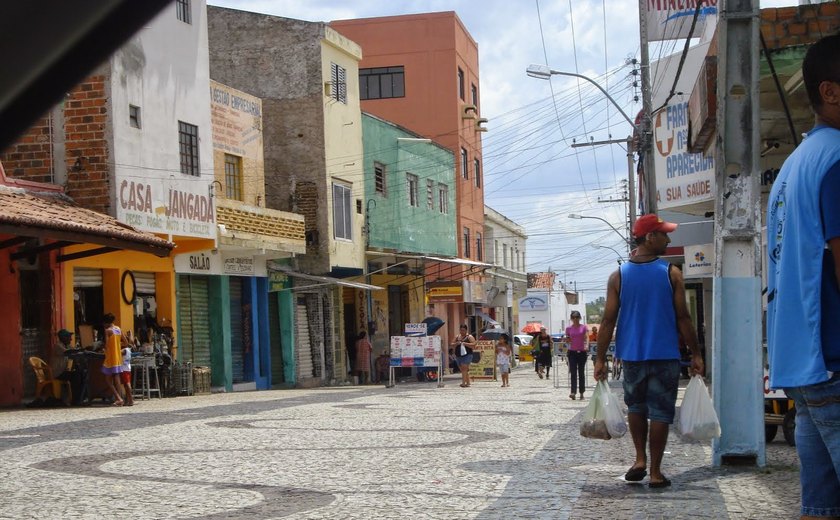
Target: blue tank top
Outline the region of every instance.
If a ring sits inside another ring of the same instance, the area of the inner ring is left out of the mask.
[[[624,263],[620,268],[620,276],[619,311],[616,334],[616,357],[628,361],[665,360],[680,359],[673,289],[669,275],[670,263],[660,259],[642,263],[630,262]]]
[[[840,159],[840,130],[821,126],[816,127],[784,163],[773,185],[767,205],[768,283],[767,332],[770,384],[771,388],[786,388],[810,385],[826,381],[833,366],[826,362],[822,334],[822,309],[823,263],[825,255],[826,237],[821,221],[820,191],[826,174]]]

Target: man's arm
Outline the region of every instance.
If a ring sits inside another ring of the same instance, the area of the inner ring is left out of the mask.
[[[614,329],[617,319],[620,304],[619,300],[620,278],[619,271],[615,271],[610,276],[608,283],[605,308],[597,340],[597,347],[596,358],[594,368],[594,375],[596,380],[605,380],[607,375],[605,364],[608,347],[612,339]]]
[[[834,263],[835,278],[838,285],[838,289],[840,289],[840,237],[831,239],[828,243],[831,250],[832,256]]]
[[[703,376],[704,372],[704,365],[701,353],[699,347],[697,337],[686,302],[685,289],[682,272],[673,266],[669,268],[670,278],[674,292],[674,303],[678,330],[692,354],[692,370],[694,374]]]

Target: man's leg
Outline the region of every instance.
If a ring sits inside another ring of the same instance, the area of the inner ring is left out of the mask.
[[[635,450],[635,461],[631,469],[639,468],[644,470],[647,465],[647,456],[646,452],[648,431],[648,422],[646,416],[636,413],[629,412],[628,415],[628,423]]]
[[[651,420],[650,425],[650,482],[662,482],[665,478],[661,471],[661,464],[668,437],[670,424]]]
[[[836,427],[840,419],[840,378],[836,377],[825,383],[788,390],[788,395],[794,399],[796,404],[796,448],[800,459],[801,511],[801,519],[820,518],[840,518],[840,430]]]

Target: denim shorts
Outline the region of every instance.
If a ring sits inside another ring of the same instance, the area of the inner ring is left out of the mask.
[[[632,362],[623,360],[623,378],[624,400],[629,412],[641,415],[653,421],[673,424],[680,372],[679,360],[659,360]]]
[[[472,353],[470,353],[463,356],[459,356],[457,359],[457,362],[459,366],[470,365],[473,361],[473,357]]]
[[[800,459],[801,514],[813,516],[840,516],[840,455],[840,372],[827,381],[809,386],[785,389],[788,396],[795,401],[796,411],[796,422],[795,435],[797,452]]]

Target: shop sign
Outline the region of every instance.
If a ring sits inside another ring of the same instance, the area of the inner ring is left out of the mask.
[[[233,252],[226,252],[218,250],[205,250],[176,255],[174,261],[176,273],[187,274],[246,276],[268,276],[265,260],[261,257],[237,255]]]
[[[222,274],[222,259],[218,252],[213,252],[208,250],[176,255],[174,258],[175,273],[186,274],[218,275]]]
[[[427,323],[406,323],[404,327],[405,336],[415,337],[427,335]]]
[[[215,238],[216,233],[214,205],[209,190],[208,185],[193,177],[191,182],[176,179],[156,180],[117,179],[117,219],[140,230],[156,233],[207,238]]]
[[[287,275],[283,273],[275,271],[271,271],[268,276],[269,280],[268,288],[268,292],[277,292],[285,289],[289,287],[288,282],[289,280]]]
[[[470,364],[470,378],[478,380],[493,380],[495,377],[495,342],[491,340],[479,340],[473,348],[474,355],[479,352],[479,360]]]
[[[253,276],[256,274],[255,267],[255,259],[251,256],[246,257],[229,257],[224,259],[223,270],[224,274],[228,275],[245,276]]]
[[[458,303],[464,301],[464,295],[462,282],[458,281],[443,281],[439,282],[431,282],[427,284],[427,296],[430,303]]]
[[[654,170],[656,174],[657,203],[659,209],[675,208],[714,200],[715,193],[715,156],[702,153],[689,153],[687,147],[689,131],[688,102],[679,102],[670,105],[653,116],[654,136]]]
[[[714,263],[715,253],[713,244],[702,244],[698,245],[684,246],[684,266],[683,271],[685,277],[709,277],[713,276],[714,270]]]
[[[648,41],[658,41],[688,38],[697,6],[700,0],[645,0],[645,18],[648,35]],[[717,13],[718,0],[703,0],[701,5],[697,22],[692,37],[698,37],[704,33],[706,23],[714,23]]]
[[[534,296],[528,296],[519,299],[518,304],[520,311],[543,311],[548,309],[547,301],[544,297]]]
[[[214,149],[239,156],[244,158],[261,159],[263,142],[262,137],[262,108],[261,99],[212,80],[210,82],[211,119]]]

